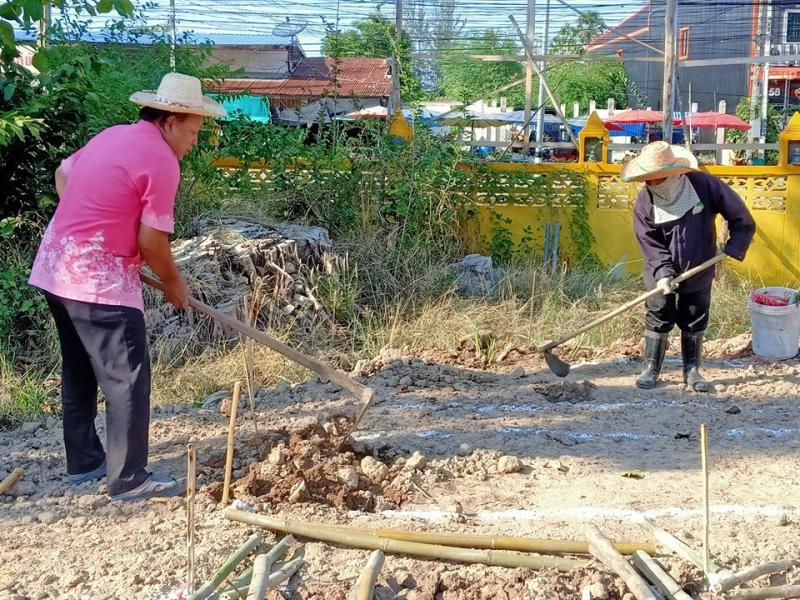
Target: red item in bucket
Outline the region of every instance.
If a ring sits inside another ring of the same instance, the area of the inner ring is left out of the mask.
[[[788,299],[766,295],[767,294],[753,293],[752,297],[754,302],[761,305],[776,307],[783,307],[788,306]]]

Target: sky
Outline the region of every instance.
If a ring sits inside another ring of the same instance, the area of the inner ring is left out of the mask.
[[[298,36],[298,40],[308,55],[319,55],[326,28],[350,29],[354,21],[377,10],[393,21],[395,14],[395,3],[382,3],[367,0],[175,0],[178,31],[194,31],[200,33],[227,33],[270,34],[276,25],[287,20],[308,25]],[[488,28],[496,29],[501,38],[517,39],[507,15],[514,15],[524,30],[527,5],[526,0],[456,0],[455,16],[466,21],[459,40],[474,40],[476,53],[481,53],[477,34]],[[581,10],[597,10],[609,24],[617,23],[642,5],[641,0],[576,0],[569,5]],[[578,15],[557,0],[551,0],[549,36],[550,40],[562,25],[573,22]],[[169,2],[165,0],[145,4],[144,10],[149,24],[166,26],[169,22]],[[433,22],[432,7],[437,4],[436,0],[404,0],[405,7],[425,11],[428,22]],[[543,38],[547,0],[537,0],[537,39]],[[102,27],[105,18],[94,20],[92,29]],[[413,41],[423,43],[428,38],[411,36]],[[414,23],[407,19],[406,24],[412,31]]]

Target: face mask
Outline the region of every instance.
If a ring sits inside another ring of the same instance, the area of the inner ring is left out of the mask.
[[[662,182],[655,185],[648,183],[647,186],[652,192],[661,198],[669,201],[680,186],[681,182],[681,176],[673,176],[667,178]]]

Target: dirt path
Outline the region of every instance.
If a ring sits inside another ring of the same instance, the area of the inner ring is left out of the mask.
[[[537,358],[517,356],[497,373],[444,364],[448,357],[404,358],[390,351],[372,365],[361,365],[378,394],[349,454],[319,453],[332,422],[354,410],[349,398],[329,384],[312,383],[261,391],[258,403],[259,439],[244,412],[237,447],[237,495],[260,511],[300,519],[343,524],[580,539],[585,523],[596,522],[611,538],[649,539],[631,520],[642,513],[696,547],[702,537],[698,427],[708,423],[711,455],[712,551],[718,562],[732,569],[800,555],[800,364],[793,360],[773,367],[751,358],[709,361],[705,374],[717,381],[717,391],[707,395],[690,394],[679,383],[679,363],[667,359],[665,384],[650,392],[637,391],[630,384],[639,364],[625,357],[575,368],[567,381],[557,381]],[[19,499],[0,496],[0,598],[177,598],[185,579],[185,511],[179,499],[165,504],[110,502],[97,483],[71,489],[66,483],[59,424],[0,433],[1,468],[22,467],[26,472]],[[596,567],[564,574],[418,561],[389,555],[376,597],[420,599],[491,598],[577,599],[590,585],[595,598],[628,598],[621,583]],[[211,497],[221,473],[226,421],[219,410],[172,406],[153,410],[151,467],[185,474],[185,445],[190,435],[199,437],[200,481],[204,487],[198,519],[198,572],[203,578],[249,535],[250,528],[225,521]],[[291,581],[283,597],[342,599],[365,562],[369,552],[308,543],[305,547],[306,566]],[[324,458],[318,474],[354,470],[358,488],[348,496],[325,489],[324,503],[288,500],[291,484],[279,490],[269,478],[314,468]],[[390,468],[382,482],[370,482],[359,465],[363,455],[373,455]],[[678,559],[667,559],[673,573],[690,590],[699,573]],[[418,450],[427,458],[423,469],[409,469],[403,461]],[[799,584],[800,570],[784,579]],[[304,432],[291,442],[291,431]]]

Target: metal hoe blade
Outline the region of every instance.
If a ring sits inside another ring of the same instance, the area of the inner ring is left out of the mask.
[[[544,358],[550,370],[558,377],[566,377],[570,371],[570,365],[563,361],[550,351],[548,350],[543,352]]]

